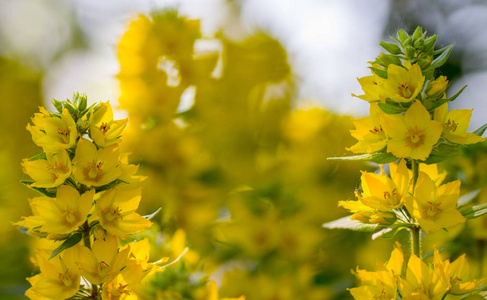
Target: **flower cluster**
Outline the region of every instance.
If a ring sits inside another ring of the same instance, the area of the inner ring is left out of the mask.
[[[357,270],[357,275],[363,286],[349,290],[356,299],[398,299],[399,295],[403,299],[443,299],[448,294],[463,294],[472,292],[479,286],[478,282],[469,280],[468,267],[464,255],[452,263],[441,259],[436,249],[433,268],[429,268],[421,258],[421,232],[428,233],[449,229],[466,221],[486,214],[485,205],[470,207],[466,205],[473,199],[460,201],[460,179],[445,182],[446,172],[439,172],[437,163],[451,157],[465,145],[486,141],[481,135],[485,131],[484,125],[473,133],[467,132],[472,111],[467,109],[448,110],[448,102],[455,100],[463,89],[451,98],[446,97],[448,81],[445,76],[435,77],[435,70],[445,63],[453,45],[434,51],[436,36],[428,37],[419,26],[412,36],[401,30],[393,38],[398,44],[381,42],[381,46],[390,54],[382,53],[371,65],[372,75],[358,79],[364,94],[357,97],[370,102],[370,115],[354,121],[355,129],[350,133],[359,141],[347,150],[364,155],[336,159],[369,161],[381,164],[379,174],[362,172],[360,189],[355,192],[358,201],[340,201],[339,205],[352,212],[351,216],[325,224],[326,228],[341,228],[366,231],[376,231],[373,237],[393,238],[401,229],[408,229],[411,235],[411,254],[404,277],[402,271],[403,254],[397,249],[393,251],[392,257],[388,264],[379,266],[377,273]],[[384,169],[388,163],[389,175]]]
[[[41,273],[27,279],[32,286],[25,294],[31,299],[61,299],[87,297],[97,299],[137,299],[137,291],[146,276],[160,269],[159,263],[149,263],[149,242],[144,240],[128,243],[122,243],[130,235],[152,226],[149,217],[143,217],[136,212],[141,198],[141,181],[145,178],[135,175],[138,167],[130,164],[118,153],[121,134],[128,120],[114,120],[111,105],[107,102],[87,106],[86,95],[75,94],[72,101],[53,101],[57,113],[49,112],[41,107],[27,127],[35,144],[42,148],[42,153],[22,162],[24,172],[33,179],[23,183],[44,195],[29,200],[33,214],[13,224],[27,233],[44,239],[49,242],[35,251],[35,261]]]

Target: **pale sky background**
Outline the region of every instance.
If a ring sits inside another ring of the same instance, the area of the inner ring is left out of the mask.
[[[220,28],[228,17],[230,9],[224,0],[53,0],[0,0],[0,35],[6,36],[12,53],[26,58],[32,53],[39,57],[36,63],[48,71],[42,86],[45,100],[71,98],[73,91],[86,92],[91,102],[110,100],[115,105],[119,94],[118,81],[113,77],[119,70],[116,54],[118,41],[130,22],[139,14],[166,7],[178,7],[181,15],[201,20],[203,33],[210,35]],[[281,41],[288,52],[291,65],[299,81],[299,96],[304,102],[311,100],[323,107],[339,113],[350,114],[357,117],[367,114],[368,104],[360,99],[351,97],[351,93],[362,94],[356,78],[369,75],[367,61],[373,60],[381,51],[378,43],[382,39],[388,20],[391,0],[246,0],[242,6],[242,17],[248,29],[262,28]],[[487,108],[484,97],[487,80],[487,33],[485,29],[487,17],[487,6],[462,7],[451,0],[428,1],[430,3],[444,2],[440,9],[453,11],[445,15],[428,11],[422,20],[448,43],[457,42],[454,51],[463,49],[461,60],[465,65],[467,74],[452,85],[451,92],[455,92],[465,83],[470,84],[457,107],[468,108],[476,106],[471,127],[477,127],[486,122]],[[70,20],[77,20],[88,39],[90,48],[68,52],[56,60],[52,60],[55,50],[63,47],[70,34],[68,30]],[[390,33],[400,27],[400,22]],[[418,0],[418,7],[425,4]]]

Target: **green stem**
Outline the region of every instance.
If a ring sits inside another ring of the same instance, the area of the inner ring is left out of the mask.
[[[421,243],[420,234],[421,228],[417,226],[415,226],[410,229],[411,235],[411,243],[412,253],[419,258],[421,258]]]
[[[419,258],[421,258],[421,242],[420,235],[421,229],[420,227],[415,225],[410,229],[411,235],[411,245],[412,253]],[[416,160],[412,160],[412,170],[413,174],[412,183],[412,191],[414,195],[416,185],[419,175],[419,165],[417,161]]]

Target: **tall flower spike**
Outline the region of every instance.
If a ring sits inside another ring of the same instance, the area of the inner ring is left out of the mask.
[[[430,115],[420,101],[416,101],[406,112],[404,116],[397,114],[391,115],[387,114],[382,116],[382,121],[387,135],[390,139],[387,145],[387,152],[391,153],[397,157],[408,157],[413,159],[424,160],[430,155],[433,146],[439,139],[443,130],[441,123],[431,119]]]

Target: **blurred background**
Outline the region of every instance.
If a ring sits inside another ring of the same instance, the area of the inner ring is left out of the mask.
[[[345,148],[355,143],[348,133],[352,126],[350,116],[359,117],[368,114],[368,103],[350,95],[362,93],[356,78],[368,75],[367,62],[373,60],[381,51],[378,43],[402,28],[411,33],[417,25],[438,36],[437,49],[455,43],[450,59],[440,71],[451,80],[451,95],[468,83],[468,88],[452,106],[456,108],[474,108],[471,130],[486,122],[487,106],[483,103],[487,76],[487,2],[473,0],[460,2],[452,0],[294,1],[154,0],[124,1],[0,0],[0,155],[0,231],[0,294],[3,299],[20,299],[27,286],[25,278],[36,272],[29,259],[34,238],[22,235],[9,223],[31,214],[26,199],[37,195],[18,182],[24,178],[19,161],[39,153],[24,127],[41,104],[50,107],[50,99],[64,100],[77,91],[87,94],[89,103],[110,100],[120,118],[128,116],[131,122],[123,138],[125,150],[132,153],[129,161],[141,165],[140,173],[148,177],[141,211],[146,214],[162,206],[164,210],[152,231],[140,234],[151,238],[158,254],[170,252],[165,245],[171,241],[188,245],[192,251],[178,266],[155,279],[150,295],[166,299],[197,299],[198,289],[210,278],[218,282],[223,296],[245,296],[249,299],[319,299],[346,299],[354,281],[350,268],[374,266],[376,260],[386,260],[392,248],[391,241],[369,241],[369,236],[357,233],[325,232],[321,224],[346,214],[336,206],[338,200],[352,199],[362,170],[374,170],[372,166],[326,161],[326,157],[348,154]],[[484,146],[476,146],[445,167],[463,179],[465,192],[485,185]],[[469,231],[476,238],[472,254],[483,258],[485,233],[480,229]],[[457,243],[460,228],[443,237],[445,245]],[[457,253],[460,248],[449,248],[451,253]]]

